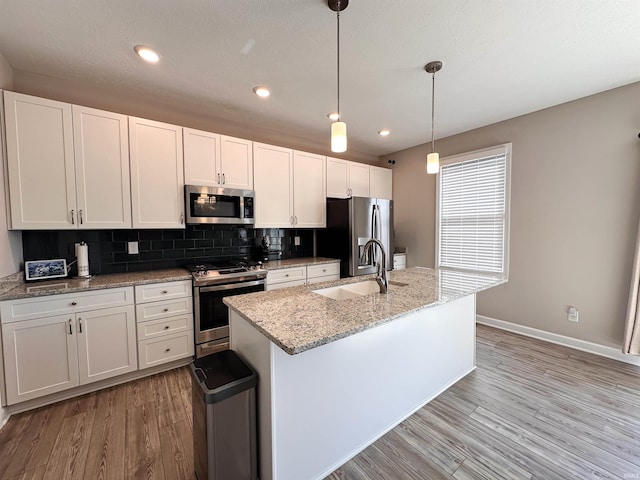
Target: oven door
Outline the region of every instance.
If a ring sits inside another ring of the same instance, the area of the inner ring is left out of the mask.
[[[198,287],[194,287],[195,327],[195,334],[196,344],[199,344],[229,337],[229,329],[228,308],[223,302],[223,297],[264,291],[265,287],[265,282],[263,278],[259,280],[249,281],[230,284]]]

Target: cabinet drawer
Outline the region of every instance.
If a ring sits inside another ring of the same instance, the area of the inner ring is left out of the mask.
[[[193,329],[189,331],[161,337],[144,340],[138,342],[138,351],[139,369],[142,369],[187,357],[192,356],[194,351]]]
[[[331,281],[338,280],[340,277],[337,274],[333,275],[308,278],[307,280],[307,284],[313,284]]]
[[[331,264],[326,264],[310,266],[307,267],[307,280],[318,277],[323,277],[336,275],[340,276],[340,263],[329,263]]]
[[[192,296],[192,280],[183,280],[185,281],[167,282],[135,286],[135,293],[136,303],[138,304],[161,300],[185,297]]]
[[[136,305],[136,316],[137,322],[141,322],[190,313],[192,312],[192,298],[190,295],[189,297],[173,300],[153,302]]]
[[[190,313],[186,315],[174,316],[167,318],[165,318],[138,323],[137,328],[138,341],[189,331],[189,330],[193,330],[193,317]]]
[[[300,267],[290,268],[272,271],[269,271],[267,277],[267,284],[269,285],[276,284],[284,282],[290,282],[299,280],[306,281],[306,267]]]
[[[0,302],[0,316],[2,324],[18,321],[52,316],[133,304],[133,286],[67,294],[62,294]]]
[[[306,280],[304,279],[299,279],[294,281],[282,282],[274,284],[269,284],[268,282],[266,289],[267,291],[271,291],[279,289],[287,288],[291,287],[302,286],[306,284]]]

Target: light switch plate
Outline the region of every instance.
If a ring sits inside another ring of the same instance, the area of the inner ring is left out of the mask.
[[[128,242],[127,247],[128,245],[128,253],[131,254],[137,254],[139,253],[138,242],[136,241],[132,241],[134,242]]]

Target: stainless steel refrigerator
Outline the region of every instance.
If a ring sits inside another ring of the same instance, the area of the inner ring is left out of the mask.
[[[360,264],[360,259],[365,243],[371,238],[376,238],[383,244],[386,254],[386,269],[390,271],[393,267],[394,236],[393,231],[393,201],[389,200],[363,197],[353,197],[346,199],[327,198],[327,228],[323,230],[318,230],[316,247],[318,255],[333,258],[341,258],[341,277],[371,274],[376,272],[375,262],[381,260],[381,255],[378,247],[374,247],[374,254],[370,256],[367,263]]]

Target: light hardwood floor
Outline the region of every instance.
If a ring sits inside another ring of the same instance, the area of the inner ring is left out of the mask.
[[[483,326],[478,326],[477,364],[478,369],[329,476],[330,480],[508,479],[565,480],[569,478],[640,479],[640,368]],[[124,479],[193,479],[189,372],[185,367],[173,371],[12,417],[0,433],[0,478],[5,479]]]

